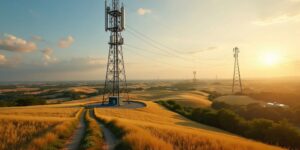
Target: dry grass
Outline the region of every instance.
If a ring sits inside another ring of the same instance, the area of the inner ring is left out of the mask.
[[[64,144],[72,134],[74,132],[79,121],[80,116],[83,111],[83,108],[82,108],[77,112],[75,117],[71,119],[69,119],[54,127],[53,129],[41,136],[32,140],[29,145],[28,149],[32,150],[49,149],[57,149],[62,148]]]
[[[9,115],[24,116],[22,117],[29,116],[48,117],[75,117],[76,114],[80,108],[79,107],[77,108],[21,108],[15,109],[17,108],[11,109],[0,109],[0,115]]]
[[[80,86],[82,87],[73,87],[69,89],[71,92],[77,93],[81,93],[88,94],[95,93],[98,91],[94,88],[85,86]]]
[[[175,103],[177,103],[184,106],[195,107],[210,107],[212,103],[212,102],[208,100],[207,96],[205,96],[197,94],[188,93],[184,93],[184,94],[179,95],[179,99],[174,100],[177,102]]]
[[[104,149],[104,144],[102,131],[99,125],[95,119],[91,117],[92,110],[87,110],[85,115],[85,119],[87,123],[87,127],[86,131],[85,136],[82,142],[82,149],[91,150],[100,150]]]
[[[171,100],[175,101],[180,104],[187,107],[210,107],[212,103],[209,99],[208,101],[208,94],[203,92],[197,91],[178,91],[164,90],[161,90],[157,91],[142,91],[131,93],[130,97],[133,99],[138,99],[140,98],[151,101],[152,100],[165,100],[163,101]]]
[[[41,120],[33,119],[35,120],[26,119],[28,120],[23,119],[21,120],[16,117],[17,118],[12,117],[6,118],[0,117],[0,149],[5,150],[5,149],[9,150],[13,149],[17,149],[24,146],[32,139],[40,134],[45,132],[59,123],[59,122],[51,120],[50,121],[46,120]]]
[[[59,138],[60,134],[64,134],[71,129],[71,125],[76,124],[76,119],[81,111],[80,112],[80,108],[52,108],[25,107],[21,107],[17,108],[10,108],[0,109],[0,149],[6,150],[17,149],[27,149],[28,146],[32,147],[28,149],[40,149],[33,147],[37,145],[43,146],[48,145],[45,143],[50,143]],[[72,132],[68,133],[71,134]]]
[[[197,123],[188,120],[175,113],[169,111],[152,102],[145,102],[148,107],[134,110],[122,109],[114,109],[108,108],[96,109],[96,115],[107,122],[114,121],[114,124],[125,131],[125,135],[123,136],[122,141],[130,145],[135,149],[183,149],[187,150],[202,149],[217,150],[221,149],[226,150],[233,150],[237,149],[246,150],[262,149],[266,150],[271,149],[280,149],[280,148],[245,139],[234,135],[229,134],[223,131]]]

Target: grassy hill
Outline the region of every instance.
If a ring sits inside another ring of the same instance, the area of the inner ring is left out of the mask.
[[[163,108],[154,102],[144,101],[147,105],[145,108],[133,109],[97,108],[96,111],[96,116],[108,122],[110,121],[117,126],[125,131],[125,135],[121,138],[124,142],[130,145],[135,149],[165,149],[163,150],[172,149],[202,149],[217,150],[221,149],[226,150],[232,150],[237,149],[241,150],[245,149],[252,150],[259,149],[257,150],[265,149],[263,150],[274,149],[280,149],[279,147],[271,146],[229,134],[221,130],[214,128],[188,120],[177,114]]]
[[[233,95],[229,95],[225,96],[222,96],[215,99],[214,101],[223,102],[227,103],[231,105],[247,105],[253,103],[258,103],[263,104],[264,102],[256,100],[252,98],[247,96]]]
[[[203,92],[193,90],[189,91],[184,91],[164,90],[153,90],[151,91],[141,91],[132,93],[131,96],[133,99],[137,99],[141,98],[145,100],[152,101],[162,100],[166,101],[168,100],[172,100],[184,106],[191,107],[210,107],[212,101],[208,100],[208,94]]]

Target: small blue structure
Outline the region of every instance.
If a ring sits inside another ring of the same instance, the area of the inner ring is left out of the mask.
[[[109,97],[109,104],[107,105],[111,106],[115,106],[118,105],[119,101],[119,98],[116,96],[113,96]]]

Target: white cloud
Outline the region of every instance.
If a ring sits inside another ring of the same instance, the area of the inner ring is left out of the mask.
[[[291,23],[300,21],[300,0],[274,0],[274,2],[271,6],[269,3],[262,3],[264,7],[259,8],[262,10],[256,12],[258,12],[258,14],[259,18],[258,18],[252,22],[254,25],[263,26],[267,26],[277,24]]]
[[[0,64],[5,64],[7,60],[6,59],[5,55],[0,54]]]
[[[0,50],[5,50],[15,52],[31,52],[37,49],[37,47],[35,43],[28,41],[25,40],[17,37],[13,35],[8,34],[2,39],[0,39]]]
[[[53,49],[49,48],[44,48],[46,49],[42,50],[43,56],[44,64],[47,65],[50,63],[56,62],[57,60],[53,55]]]
[[[61,48],[69,48],[72,44],[74,42],[74,38],[72,36],[68,36],[68,37],[62,39],[58,42],[58,46]]]
[[[152,13],[152,10],[151,9],[143,8],[139,8],[137,11],[138,14],[143,16],[144,15]]]
[[[298,14],[292,15],[284,14],[277,16],[270,17],[266,19],[254,21],[253,24],[261,26],[266,26],[274,24],[284,23],[289,22],[295,22],[300,21],[300,13]]]

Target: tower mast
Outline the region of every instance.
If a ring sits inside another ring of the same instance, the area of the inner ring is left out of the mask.
[[[129,102],[129,97],[127,87],[126,75],[123,55],[122,46],[125,43],[121,34],[125,29],[125,12],[123,4],[120,6],[120,0],[105,0],[105,31],[110,32],[110,39],[108,43],[109,45],[109,50],[105,81],[103,97],[102,103],[104,104],[108,102],[111,103],[111,100],[114,99],[116,103],[115,105],[121,105],[123,99]]]
[[[196,74],[197,76],[197,72],[195,71],[193,71],[193,82],[196,82],[197,81]]]
[[[234,55],[234,60],[235,58],[234,65],[233,81],[232,86],[232,94],[235,94],[236,90],[236,88],[238,88],[240,93],[243,93],[243,89],[242,85],[240,72],[239,61],[239,52],[240,52],[238,47],[236,47],[233,49]]]

